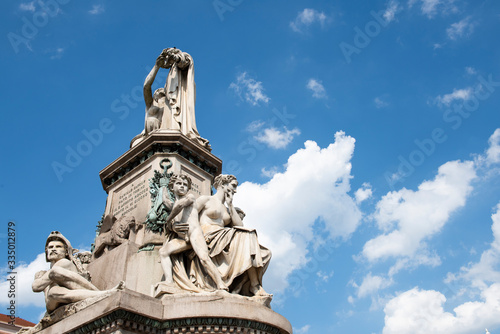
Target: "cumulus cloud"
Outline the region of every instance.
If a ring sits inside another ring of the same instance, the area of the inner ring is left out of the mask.
[[[102,14],[105,10],[103,5],[93,5],[91,10],[89,10],[89,14],[94,15]]]
[[[271,127],[265,129],[254,137],[257,141],[265,144],[269,147],[275,149],[282,149],[286,148],[296,135],[300,135],[300,130],[296,128],[292,130],[288,130],[285,126],[282,131],[275,127]]]
[[[471,21],[471,17],[467,17],[458,22],[451,24],[451,26],[446,30],[448,38],[452,40],[456,40],[462,37],[466,37],[470,35],[473,31],[474,27],[474,25]]]
[[[383,15],[384,19],[388,22],[392,22],[395,18],[396,13],[400,10],[399,6],[399,2],[395,0],[390,0],[385,11]]]
[[[491,164],[500,162],[500,128],[497,128],[491,136],[490,135],[489,142],[489,146],[486,152],[486,160],[488,164]]]
[[[311,90],[313,93],[313,97],[320,99],[328,97],[327,96],[326,91],[321,81],[311,78],[306,85],[307,89]]]
[[[446,312],[443,307],[446,301],[445,297],[442,293],[432,290],[422,290],[415,288],[402,293],[388,302],[384,309],[385,315],[385,325],[383,330],[383,334],[397,334],[401,333],[424,334],[432,333],[435,334],[459,334],[482,333],[486,327],[491,327],[500,325],[500,317],[497,316],[500,312],[500,283],[495,283],[483,291],[481,295],[481,301],[473,301],[462,304],[453,309],[454,313]]]
[[[377,292],[381,289],[385,288],[393,284],[392,279],[385,278],[377,275],[374,276],[369,272],[363,279],[362,283],[358,287],[357,283],[352,285],[357,288],[357,298],[363,298],[369,295],[371,295]]]
[[[349,196],[351,173],[351,160],[354,150],[355,139],[341,132],[335,134],[335,141],[326,148],[321,148],[313,141],[306,141],[304,147],[289,157],[285,171],[274,175],[271,180],[263,184],[245,182],[240,185],[234,203],[246,211],[245,225],[256,229],[259,233],[259,242],[273,250],[273,259],[265,277],[265,286],[272,292],[281,292],[288,286],[287,277],[295,270],[303,268],[308,263],[308,247],[316,241],[313,226],[319,218],[324,224],[325,231],[332,238],[348,239],[361,222],[362,214],[353,198]]]
[[[411,258],[422,253],[426,249],[425,240],[439,232],[446,223],[453,212],[465,205],[466,198],[472,189],[471,182],[476,176],[473,162],[469,161],[462,162],[458,161],[450,161],[439,167],[437,176],[432,180],[421,183],[416,191],[404,188],[398,191],[389,192],[376,204],[376,211],[373,216],[378,226],[384,233],[370,240],[364,245],[362,255],[371,262],[391,257],[406,257]],[[432,262],[432,258],[424,254],[422,261]]]
[[[460,89],[454,89],[452,93],[451,93],[436,97],[436,101],[439,105],[443,105],[448,106],[454,101],[458,100],[465,101],[470,99],[473,95],[474,91],[472,87],[466,87],[468,88]]]
[[[264,90],[262,83],[248,76],[247,72],[243,72],[238,75],[236,79],[236,82],[232,82],[229,87],[230,89],[234,90],[237,95],[255,107],[261,103],[267,104],[271,98],[265,95]]]
[[[316,11],[318,10],[306,8],[301,13],[300,11],[294,21],[290,22],[290,26],[293,31],[300,33],[313,24],[317,22],[323,27],[324,27],[328,19],[328,17],[322,12]]]
[[[35,260],[28,264],[21,264],[16,267],[15,271],[17,274],[17,299],[16,301],[19,306],[27,306],[32,305],[41,307],[45,305],[44,297],[43,293],[34,293],[31,288],[32,283],[35,275],[38,271],[49,269],[49,265],[45,260],[45,254],[42,253],[37,256]],[[0,286],[0,294],[3,296],[7,296],[7,292],[9,289],[9,282],[6,280],[9,275],[2,275]],[[0,305],[7,305],[8,301],[5,297],[0,300]],[[1,272],[4,273],[11,271],[6,268],[2,268]]]
[[[274,166],[268,169],[266,168],[265,167],[261,169],[261,175],[265,177],[271,178],[276,174],[280,171],[279,170],[278,167]]]
[[[363,183],[362,187],[358,189],[355,193],[355,198],[357,203],[360,203],[364,201],[372,196],[372,192],[371,185],[368,183]]]
[[[500,267],[499,269],[500,261],[500,203],[498,203],[496,207],[496,212],[492,214],[492,219],[493,223],[491,228],[493,233],[493,240],[489,248],[482,253],[479,262],[462,267],[458,275],[449,274],[446,281],[449,282],[455,280],[462,279],[468,281],[473,287],[484,291],[490,283],[500,282]]]
[[[500,310],[500,277],[499,265],[500,261],[500,203],[498,203],[492,216],[492,223],[493,240],[488,249],[483,252],[478,262],[462,267],[459,274],[448,274],[446,283],[459,279],[467,281],[474,290],[467,289],[457,292],[462,295],[466,293],[473,296],[475,291],[479,291],[479,300],[466,302],[453,309],[453,313],[443,311],[446,300],[445,296],[440,292],[432,290],[421,290],[416,287],[399,295],[388,302],[385,308],[385,325],[383,333],[388,334],[407,332],[418,334],[423,333],[447,334],[452,333],[465,334],[482,332],[487,327],[495,327],[500,326],[500,320],[498,316]]]

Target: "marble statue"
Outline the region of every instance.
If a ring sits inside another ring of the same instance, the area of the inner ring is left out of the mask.
[[[92,253],[89,251],[85,251],[76,254],[76,259],[80,264],[81,266],[84,271],[88,271],[87,270],[92,258]]]
[[[161,54],[157,59],[154,66],[146,78],[143,87],[143,92],[146,108],[146,114],[144,136],[156,130],[160,129],[164,112],[165,112],[164,104],[165,96],[165,92],[164,88],[158,88],[152,95],[152,85],[155,79],[159,69],[166,61],[165,55]],[[165,118],[169,121],[169,116]],[[168,126],[168,124],[164,124],[164,126]]]
[[[271,295],[267,294],[262,287],[262,277],[269,264],[271,253],[268,249],[259,244],[256,231],[243,226],[242,218],[244,214],[241,209],[237,210],[233,205],[233,197],[236,192],[238,181],[233,175],[218,175],[214,181],[215,194],[211,196],[201,196],[195,201],[194,205],[197,211],[198,219],[208,250],[208,255],[216,267],[230,293],[239,294],[245,296],[256,296],[270,298]],[[206,268],[197,257],[184,253],[183,260],[173,254],[173,264],[174,280],[181,289],[198,292],[216,289],[211,281],[207,280]]]
[[[46,261],[51,263],[49,271],[41,271],[35,274],[35,279],[32,285],[33,292],[44,292],[47,312],[50,313],[60,306],[84,300],[89,298],[106,295],[113,291],[123,289],[124,284],[121,282],[111,290],[99,291],[93,284],[82,276],[86,276],[73,256],[73,249],[69,241],[59,232],[56,231],[51,233],[47,239],[45,249]]]
[[[192,183],[191,178],[185,175],[173,174],[169,181],[168,187],[175,197],[175,201],[170,214],[167,219],[167,229],[172,232],[167,235],[167,239],[159,252],[165,279],[163,283],[163,291],[170,291],[174,293],[179,291],[173,280],[172,271],[172,262],[171,255],[180,253],[190,249],[193,249],[198,259],[215,284],[217,289],[224,290],[228,289],[224,283],[218,270],[208,255],[208,249],[198,219],[198,209],[197,209],[194,195],[187,193],[191,188]],[[168,192],[165,188],[164,193]]]
[[[131,147],[135,146],[149,134],[158,130],[171,130],[178,131],[185,135],[193,141],[210,151],[211,147],[208,140],[201,137],[198,132],[196,125],[195,114],[196,88],[194,77],[194,62],[192,58],[189,54],[173,47],[163,50],[156,60],[154,67],[152,68],[145,81],[143,90],[146,109],[145,129],[131,141]],[[164,88],[158,88],[152,95],[152,85],[160,68],[170,69]]]

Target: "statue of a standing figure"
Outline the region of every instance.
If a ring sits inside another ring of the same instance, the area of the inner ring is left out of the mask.
[[[189,54],[173,47],[163,50],[152,69],[148,75],[144,83],[144,96],[146,107],[146,113],[145,128],[142,133],[133,138],[131,143],[131,147],[135,146],[141,141],[150,133],[157,130],[173,130],[178,131],[185,135],[190,139],[210,151],[211,147],[208,140],[201,137],[197,130],[195,117],[196,85],[194,79],[194,63],[192,58]],[[160,67],[170,69],[164,88],[159,88],[152,95],[152,85]]]

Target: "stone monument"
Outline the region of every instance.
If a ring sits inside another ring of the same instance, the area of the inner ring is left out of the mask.
[[[222,161],[212,154],[209,142],[198,133],[195,118],[196,88],[194,78],[194,62],[190,55],[175,48],[162,50],[144,83],[145,120],[142,132],[131,140],[130,149],[100,172],[102,186],[108,195],[104,214],[100,221],[91,253],[73,250],[69,241],[58,232],[52,232],[46,242],[46,257],[52,269],[36,274],[32,290],[45,293],[47,313],[37,326],[31,329],[22,329],[22,333],[124,333],[231,333],[292,334],[290,322],[270,308],[272,296],[265,291],[261,281],[271,259],[271,252],[258,241],[257,232],[243,225],[244,212],[232,204],[239,181],[234,176],[221,174]],[[152,92],[152,85],[159,70],[169,70],[165,85]]]

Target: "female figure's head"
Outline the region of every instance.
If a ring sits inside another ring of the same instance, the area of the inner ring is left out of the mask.
[[[235,193],[236,191],[236,187],[238,186],[238,182],[235,176],[234,175],[222,174],[221,174],[216,177],[215,177],[213,185],[215,189],[218,189],[222,187],[224,189],[233,189]]]

